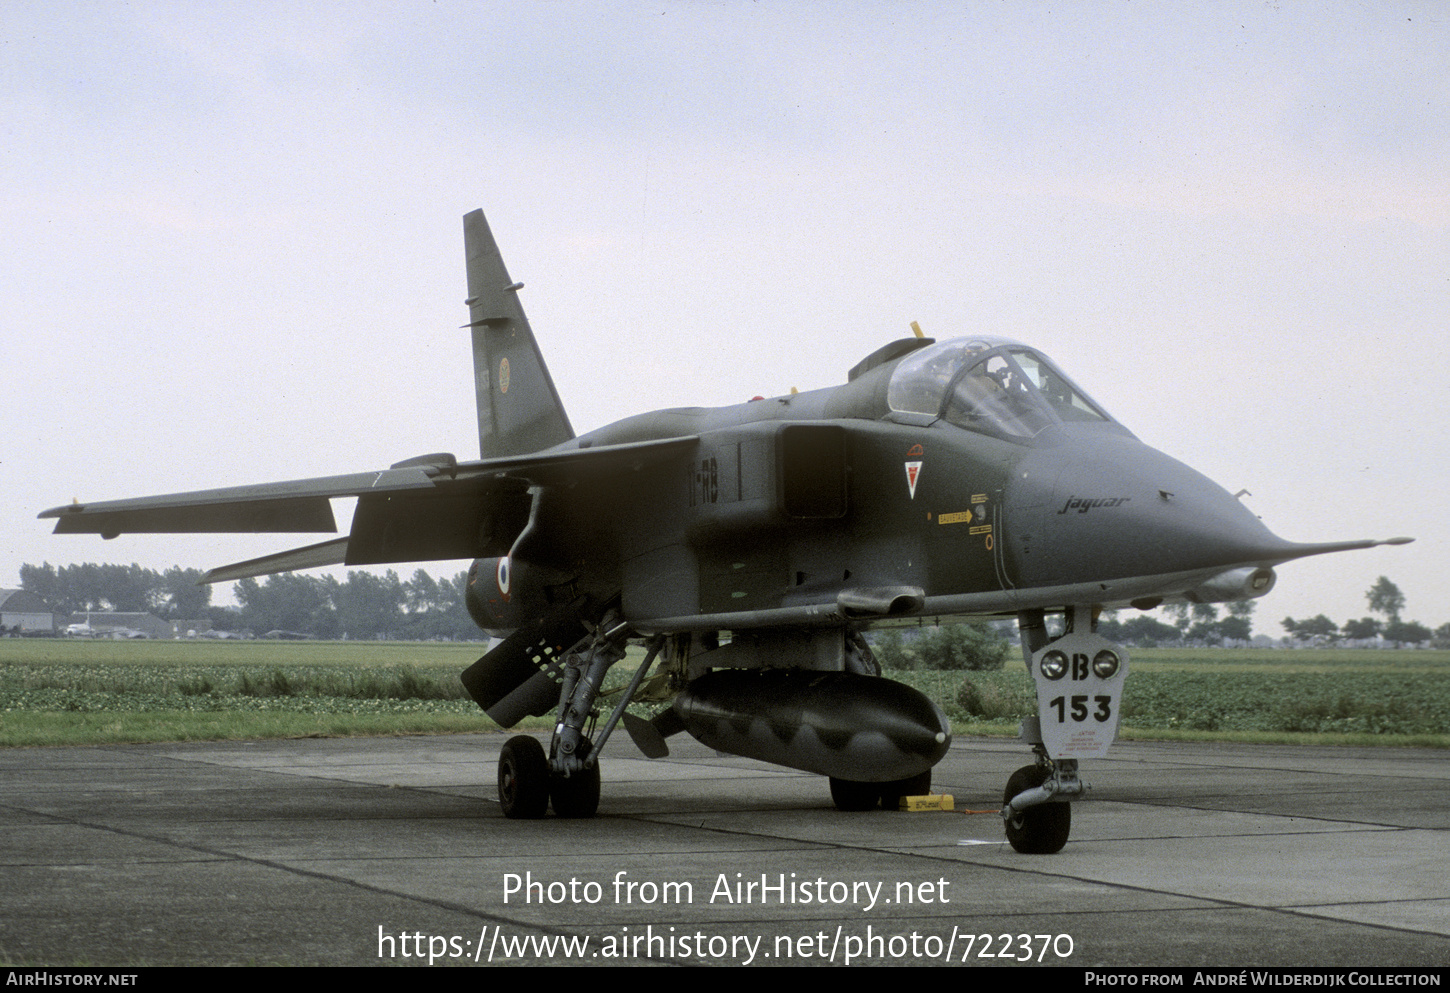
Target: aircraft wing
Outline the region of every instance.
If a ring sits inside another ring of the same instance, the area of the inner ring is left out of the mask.
[[[329,501],[334,498],[358,497],[350,536],[213,570],[205,580],[211,582],[333,564],[357,565],[501,555],[526,522],[531,502],[528,487],[556,485],[636,471],[694,447],[698,439],[694,435],[628,444],[559,450],[462,463],[445,454],[421,456],[378,471],[104,502],[76,503],[43,511],[38,517],[56,519],[55,533],[94,533],[109,538],[125,533],[334,533],[338,530]]]
[[[328,499],[380,492],[429,488],[432,484],[427,471],[421,467],[399,469],[93,503],[76,503],[43,511],[38,517],[58,519],[54,533],[97,533],[109,539],[123,533],[260,533],[335,532],[337,528]]]

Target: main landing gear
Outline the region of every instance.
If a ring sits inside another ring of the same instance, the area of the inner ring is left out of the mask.
[[[1085,796],[1089,786],[1078,777],[1078,759],[1104,756],[1116,737],[1128,660],[1125,649],[1096,634],[1091,606],[1081,605],[1067,609],[1067,631],[1049,642],[1042,609],[1019,614],[1023,653],[1036,688],[1037,714],[1023,722],[1022,736],[1033,748],[1037,763],[1018,769],[1006,783],[1002,813],[1008,841],[1016,851],[1028,854],[1051,854],[1061,850],[1068,840],[1071,822],[1070,801]]]
[[[560,688],[559,717],[547,754],[542,744],[533,736],[517,735],[504,744],[498,763],[498,796],[504,815],[512,819],[536,819],[544,817],[549,807],[561,818],[588,818],[596,815],[600,799],[600,775],[598,755],[662,646],[664,639],[656,639],[596,740],[591,737],[598,713],[594,705],[607,670],[624,656],[628,627],[610,613],[591,635],[572,648],[563,659],[563,681]]]
[[[534,737],[519,735],[510,739],[501,750],[498,765],[498,790],[500,802],[505,816],[512,819],[536,819],[545,816],[549,801],[549,765],[543,747]]]

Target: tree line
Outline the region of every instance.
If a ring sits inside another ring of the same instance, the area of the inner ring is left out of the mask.
[[[211,602],[212,587],[197,585],[203,571],[174,566],[163,573],[133,565],[87,563],[57,567],[45,563],[39,566],[25,564],[20,567],[20,588],[34,594],[56,612],[71,614],[89,611],[110,611],[132,613],[153,613],[166,620],[204,618]]]
[[[197,586],[203,571],[174,566],[164,572],[132,566],[85,564],[56,567],[47,563],[20,567],[21,588],[31,592],[57,612],[72,614],[89,611],[150,612],[167,621],[209,621],[213,630],[261,635],[278,630],[322,639],[479,640],[485,637],[469,617],[464,601],[468,573],[460,572],[450,578],[435,578],[420,568],[406,581],[391,569],[382,575],[350,570],[345,578],[285,573],[237,581],[234,588],[239,607],[211,605],[212,586]]]
[[[1171,623],[1143,614],[1124,621],[1118,619],[1116,610],[1105,612],[1098,625],[1098,633],[1115,642],[1143,647],[1175,644],[1225,646],[1248,643],[1253,638],[1252,617],[1257,601],[1247,600],[1227,604],[1224,614],[1220,616],[1219,605],[1210,603],[1194,604],[1182,603],[1165,606],[1163,610]]]
[[[165,620],[207,620],[215,630],[258,635],[280,630],[322,638],[429,640],[478,640],[483,637],[464,607],[467,573],[436,579],[421,568],[405,581],[392,569],[382,575],[350,570],[345,579],[289,573],[239,580],[234,589],[240,608],[212,605],[210,585],[197,585],[203,570],[174,566],[162,572],[138,566],[88,563],[57,567],[46,563],[20,567],[21,588],[33,593],[57,612],[72,614],[88,611],[151,612]],[[1149,645],[1175,644],[1228,645],[1247,643],[1252,637],[1253,600],[1227,604],[1222,614],[1215,604],[1180,604],[1163,608],[1172,624],[1145,614],[1123,621],[1109,611],[1099,621],[1099,633],[1122,644]],[[1406,599],[1395,584],[1382,575],[1365,594],[1370,613],[1382,615],[1337,623],[1322,614],[1302,620],[1286,617],[1281,623],[1291,640],[1298,642],[1372,641],[1450,647],[1450,622],[1434,630],[1401,617]]]
[[[1385,640],[1397,645],[1421,645],[1427,642],[1438,648],[1450,647],[1450,622],[1434,630],[1416,621],[1406,621],[1400,616],[1406,601],[1398,586],[1383,575],[1365,594],[1370,613],[1381,615],[1383,619],[1369,616],[1348,620],[1341,626],[1322,613],[1302,621],[1287,616],[1280,622],[1290,637],[1297,641],[1324,642]]]

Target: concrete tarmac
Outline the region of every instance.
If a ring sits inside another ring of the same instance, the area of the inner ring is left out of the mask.
[[[677,736],[668,759],[645,761],[622,734],[607,746],[600,816],[590,821],[508,821],[496,803],[495,762],[506,735],[10,749],[0,753],[0,958],[10,964],[93,965],[242,964],[918,964],[1128,966],[1450,965],[1450,755],[1427,750],[1121,743],[1109,758],[1083,763],[1093,798],[1075,806],[1072,840],[1058,856],[1022,856],[1006,845],[996,811],[1007,776],[1030,756],[1016,741],[960,739],[935,771],[935,790],[955,795],[957,813],[836,812],[823,779],[713,752]]]

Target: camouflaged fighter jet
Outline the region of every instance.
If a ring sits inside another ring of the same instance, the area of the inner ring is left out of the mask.
[[[619,719],[646,755],[667,755],[667,737],[682,730],[719,750],[828,776],[836,806],[857,811],[929,791],[931,769],[951,745],[949,722],[922,693],[883,677],[862,633],[874,625],[961,616],[1016,616],[1038,710],[1022,729],[1037,759],[1010,776],[1002,810],[1008,838],[1019,852],[1056,852],[1069,837],[1070,801],[1084,794],[1078,760],[1103,755],[1115,736],[1129,654],[1094,631],[1099,609],[1240,600],[1267,594],[1282,561],[1381,543],[1296,544],[1277,538],[1232,496],[1197,472],[1140,442],[1041,353],[1018,342],[986,337],[897,340],[861,360],[842,386],[713,409],[683,408],[643,414],[577,437],[571,427],[483,214],[476,210],[464,222],[481,460],[460,462],[448,453],[411,458],[382,471],[51,509],[57,532],[336,532],[330,498],[358,498],[348,536],[213,570],[210,582],[337,564],[356,565],[471,558],[466,605],[481,628],[504,638],[462,675],[470,695],[503,727],[558,708],[548,751],[529,735],[507,741],[498,768],[499,798],[509,818],[591,817],[600,801],[599,755]],[[601,728],[600,683],[634,639],[649,652]],[[647,689],[674,702],[649,722],[624,711],[657,664]],[[1051,637],[1044,615],[1063,613],[1062,633]]]

